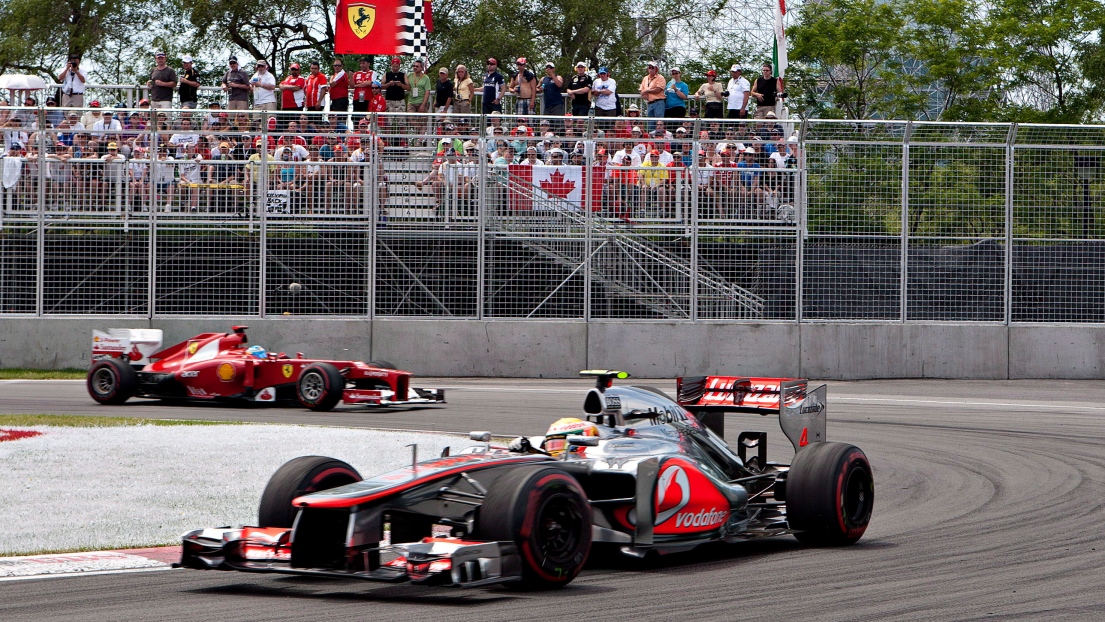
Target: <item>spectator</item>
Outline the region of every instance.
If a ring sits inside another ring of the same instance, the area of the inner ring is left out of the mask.
[[[510,81],[511,90],[516,96],[516,115],[528,115],[536,110],[535,104],[537,85],[535,74],[527,69],[527,58],[519,57],[516,62],[517,71]]]
[[[707,73],[707,82],[702,84],[696,92],[695,96],[703,100],[705,104],[704,109],[704,118],[722,118],[723,96],[723,91],[721,85],[716,81],[717,72],[710,69]]]
[[[425,74],[423,61],[415,60],[412,64],[412,73],[406,77],[410,88],[407,112],[412,113],[423,113],[430,112],[431,106],[430,100],[432,85],[432,81],[429,75]],[[428,132],[428,118],[424,121],[410,118],[409,132],[416,134],[424,134]]]
[[[406,74],[400,70],[400,60],[398,56],[391,59],[391,69],[385,73],[385,81],[382,85],[385,91],[385,96],[388,112],[404,112],[406,109],[406,92],[411,88],[407,82]]]
[[[248,98],[252,89],[249,76],[239,68],[237,56],[230,56],[228,63],[229,69],[224,75],[221,85],[222,89],[228,93],[228,110],[244,110],[248,108]]]
[[[461,64],[456,67],[455,73],[453,93],[454,97],[453,110],[459,114],[469,114],[471,111],[471,100],[474,94],[474,86],[471,78],[465,65]]]
[[[163,144],[158,150],[155,171],[152,181],[155,186],[156,192],[156,196],[158,200],[164,199],[164,206],[165,210],[171,210],[174,191],[175,180],[175,167],[172,165],[173,159],[168,153],[168,148]]]
[[[201,188],[200,184],[203,182],[202,169],[202,157],[198,152],[198,144],[190,144],[185,146],[184,152],[179,152],[180,163],[178,169],[182,196],[185,192],[184,188],[188,188],[187,193],[189,198],[188,205],[188,211],[197,212]]]
[[[642,197],[647,216],[661,217],[666,201],[667,181],[669,177],[666,165],[660,162],[660,151],[652,148],[648,153],[647,159],[642,162],[639,174],[639,183],[642,189]]]
[[[285,111],[302,110],[305,100],[305,89],[307,85],[307,81],[300,74],[300,64],[294,63],[289,68],[290,74],[280,83],[281,91],[281,110]],[[288,127],[288,121],[290,117],[284,115],[281,119],[281,123],[284,127]]]
[[[336,57],[333,63],[333,76],[329,82],[330,110],[334,112],[344,112],[348,111],[349,99],[349,83],[348,74],[345,72],[342,60]]]
[[[725,91],[721,94],[727,98],[728,118],[747,118],[747,107],[750,95],[750,85],[747,79],[742,77],[742,68],[737,63],[731,66],[730,73],[731,77]]]
[[[65,117],[64,112],[57,109],[58,103],[52,96],[46,99],[45,105],[47,109],[46,114],[46,119],[50,127],[57,127]]]
[[[369,103],[368,112],[385,112],[387,109],[387,101],[385,97],[381,92],[381,84],[377,81],[373,81],[371,84],[371,89],[369,99]],[[381,120],[380,123],[382,124],[387,120]]]
[[[194,109],[198,107],[198,90],[201,85],[199,81],[199,74],[193,65],[193,58],[189,55],[184,55],[181,60],[182,62],[182,70],[180,76],[178,93],[180,101],[181,108]]]
[[[590,110],[591,104],[590,97],[593,80],[586,72],[587,66],[584,62],[580,61],[575,64],[576,75],[572,76],[569,81],[567,93],[572,96],[572,107],[571,114],[575,117],[586,117]]]
[[[501,99],[503,94],[504,84],[504,79],[502,75],[498,70],[498,64],[496,58],[489,58],[487,62],[488,71],[483,81],[482,104],[482,111],[484,115],[502,111]]]
[[[324,107],[323,105],[329,86],[329,82],[327,76],[321,72],[321,67],[319,62],[315,61],[310,64],[309,76],[305,79],[304,92],[304,99],[305,109],[314,112],[322,112]]]
[[[102,116],[101,104],[98,100],[94,100],[89,104],[90,110],[81,117],[80,121],[82,128],[92,128],[95,123],[101,120]]]
[[[151,78],[147,83],[150,93],[151,107],[159,109],[172,108],[173,91],[178,83],[176,71],[166,65],[166,55],[162,50],[155,53],[155,67],[151,73]]]
[[[169,144],[176,147],[176,157],[180,158],[185,157],[188,147],[200,145],[200,137],[198,133],[194,132],[191,118],[186,116],[181,119],[181,127],[179,132],[172,135],[169,141]]]
[[[542,79],[539,87],[538,92],[542,93],[542,114],[550,116],[563,116],[564,112],[564,100],[562,92],[564,81],[562,77],[556,73],[555,64],[548,61],[545,65],[545,75]]]
[[[67,64],[59,76],[61,83],[62,97],[61,106],[66,107],[83,107],[86,79],[79,67],[81,60],[80,56],[74,54],[69,56]]]
[[[618,115],[617,85],[615,80],[609,77],[609,70],[605,67],[600,67],[598,73],[598,79],[591,84],[591,94],[594,99],[596,117],[614,117]],[[603,130],[608,128],[607,122],[603,122]]]
[[[363,56],[359,61],[359,70],[353,73],[352,80],[354,89],[353,98],[353,111],[364,113],[368,112],[371,99],[373,94],[372,92],[373,72],[370,68],[369,58]]]
[[[665,90],[666,84],[663,77],[659,75],[658,64],[654,61],[648,61],[647,74],[642,80],[639,89],[640,96],[647,103],[647,116],[651,118],[660,118],[664,117],[666,99]],[[654,126],[650,125],[650,130]]]
[[[772,64],[765,62],[762,68],[762,76],[756,79],[750,94],[755,98],[757,104],[754,116],[759,119],[766,119],[769,112],[774,115],[777,99],[782,89],[782,80],[772,76]]]
[[[93,125],[91,136],[101,145],[105,145],[109,142],[116,142],[121,140],[122,125],[120,121],[114,117],[113,111],[109,110],[104,110],[101,120]]]
[[[687,113],[686,102],[689,96],[689,87],[681,78],[681,70],[677,67],[671,70],[672,79],[667,85],[665,93],[666,97],[665,102],[665,111],[664,116],[668,118],[685,118]]]
[[[250,78],[253,94],[253,106],[255,110],[261,110],[272,111],[276,110],[276,78],[268,69],[268,65],[266,59],[258,59],[255,64],[255,74]]]
[[[736,164],[736,168],[740,169],[739,176],[738,192],[741,203],[748,208],[742,214],[753,219],[762,219],[761,209],[764,196],[764,192],[761,182],[761,167],[755,160],[756,152],[754,148],[748,147],[744,150],[742,159]]]
[[[435,100],[435,111],[439,114],[448,114],[453,112],[453,83],[449,76],[449,70],[445,67],[441,67],[438,73],[439,79],[436,85]]]

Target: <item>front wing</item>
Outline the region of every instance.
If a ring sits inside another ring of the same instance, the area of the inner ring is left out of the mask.
[[[392,405],[432,405],[445,403],[445,389],[430,389],[409,387],[406,399],[396,399],[395,392],[389,389],[366,389],[348,388],[343,391],[343,403],[357,405],[394,406]]]
[[[521,565],[516,546],[510,542],[481,542],[451,538],[425,538],[421,541],[366,548],[347,558],[345,568],[319,568],[296,565],[292,559],[291,529],[250,527],[233,528],[225,527],[192,531],[183,536],[182,558],[179,567],[208,570],[232,570],[250,572],[341,577],[380,582],[401,582],[452,587],[478,587],[521,579]]]

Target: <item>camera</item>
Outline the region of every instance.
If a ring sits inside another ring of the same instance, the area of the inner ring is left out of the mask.
[[[724,97],[728,97],[729,96],[729,92],[727,89],[726,91],[724,91],[720,94]]]

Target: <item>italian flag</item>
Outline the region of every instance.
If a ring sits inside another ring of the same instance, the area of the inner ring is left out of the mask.
[[[784,78],[786,69],[788,64],[784,24],[783,19],[786,13],[785,0],[777,0],[777,4],[775,10],[773,58],[774,72],[775,77]]]

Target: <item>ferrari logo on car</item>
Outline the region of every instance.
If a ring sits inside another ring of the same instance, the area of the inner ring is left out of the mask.
[[[360,39],[365,38],[371,31],[374,25],[376,14],[376,10],[375,6],[365,3],[355,3],[348,5],[347,10],[348,20],[350,28],[355,35]]]
[[[199,345],[199,341],[193,341],[189,343],[187,350],[189,355],[193,355],[197,352]]]
[[[285,378],[290,378],[294,371],[294,366],[290,364],[286,364],[282,366],[282,373]]]
[[[234,366],[229,363],[221,363],[216,370],[217,375],[223,382],[230,382],[235,378],[236,372]]]

